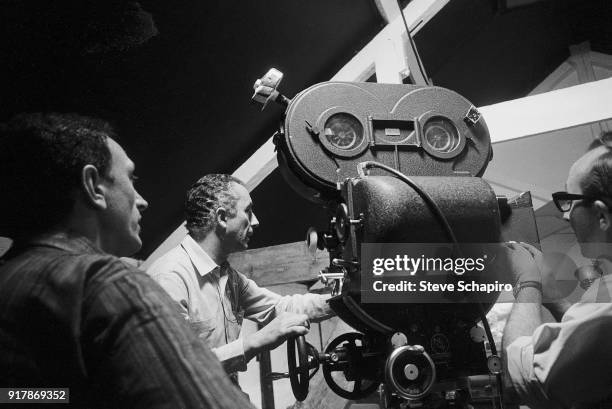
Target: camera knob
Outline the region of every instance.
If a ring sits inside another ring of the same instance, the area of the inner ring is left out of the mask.
[[[385,374],[385,380],[390,389],[402,398],[415,400],[420,399],[428,395],[436,380],[436,368],[434,362],[421,345],[404,345],[393,350],[386,360],[384,372]]]
[[[485,330],[481,327],[477,325],[475,325],[475,326],[471,328],[469,334],[472,341],[476,343],[480,343],[484,342],[487,338]]]

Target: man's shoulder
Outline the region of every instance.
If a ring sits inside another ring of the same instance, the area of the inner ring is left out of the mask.
[[[13,291],[15,296],[27,299],[38,296],[37,286],[42,286],[58,291],[48,291],[47,294],[69,294],[72,298],[76,293],[84,296],[128,275],[137,276],[144,274],[116,257],[105,253],[81,251],[70,251],[54,248],[33,248],[20,253],[0,267],[0,283],[4,291]]]
[[[167,252],[153,262],[146,270],[147,274],[155,278],[156,277],[168,274],[186,274],[192,271],[193,269],[191,261],[188,255],[182,247],[183,246],[178,245]]]
[[[612,324],[612,303],[607,302],[586,301],[582,300],[573,305],[567,310],[562,319],[562,324],[576,325],[576,321],[584,321],[597,320],[601,322],[607,321],[608,324]]]
[[[102,286],[109,284],[124,277],[129,276],[138,281],[141,281],[143,277],[149,279],[143,271],[121,259],[113,255],[105,253],[71,253],[60,258],[60,263],[55,269],[54,274],[64,276],[70,271],[75,277],[81,277],[84,281],[84,286],[90,290]],[[67,277],[62,277],[59,279],[67,279]]]
[[[60,253],[56,258],[58,265],[58,270],[64,267],[71,266],[73,270],[84,272],[88,276],[92,276],[101,273],[118,273],[138,271],[138,269],[117,257],[113,255],[105,253],[71,252]]]
[[[26,250],[5,261],[1,268],[4,270],[18,269],[23,272],[32,271],[53,271],[64,272],[68,271],[77,272],[87,272],[91,270],[97,270],[112,266],[118,269],[124,268],[128,268],[128,265],[115,256],[100,252],[76,251],[69,251],[64,249],[48,247],[35,247]]]

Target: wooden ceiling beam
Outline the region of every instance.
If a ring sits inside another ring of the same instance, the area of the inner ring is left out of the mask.
[[[387,24],[393,21],[399,14],[399,6],[397,0],[373,0],[380,14],[383,18]]]
[[[612,118],[612,78],[601,80],[517,99],[478,108],[485,119],[491,136],[492,144],[540,134],[553,131],[606,120]]]

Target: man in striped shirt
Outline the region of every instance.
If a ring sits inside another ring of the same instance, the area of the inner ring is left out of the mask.
[[[115,134],[106,122],[70,114],[29,114],[16,117],[0,129],[0,192],[0,234],[14,238],[14,245],[0,265],[0,388],[55,387],[69,388],[72,407],[171,408],[248,408],[252,406],[229,381],[216,357],[194,334],[181,317],[175,304],[157,284],[146,275],[116,258],[132,254],[141,248],[139,220],[148,203],[134,189],[134,164],[115,140]]]

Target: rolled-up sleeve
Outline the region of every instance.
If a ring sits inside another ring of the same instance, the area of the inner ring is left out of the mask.
[[[512,385],[522,401],[533,408],[569,408],[578,403],[598,402],[607,397],[612,391],[612,349],[608,347],[612,334],[612,304],[583,303],[572,306],[566,313],[561,323],[549,323],[539,326],[531,337],[520,337],[507,347],[506,351],[508,371]]]
[[[247,371],[247,363],[244,351],[243,339],[239,338],[232,342],[212,349],[215,354],[222,364],[225,370],[229,373],[240,371]]]
[[[239,273],[243,285],[241,293],[242,304],[245,309],[245,316],[250,319],[261,323],[265,323],[272,319],[277,314],[283,312],[288,312],[299,313],[307,315],[309,319],[317,321],[331,317],[333,313],[327,301],[329,296],[317,294],[298,294],[281,296],[265,288],[259,287],[254,281]]]

